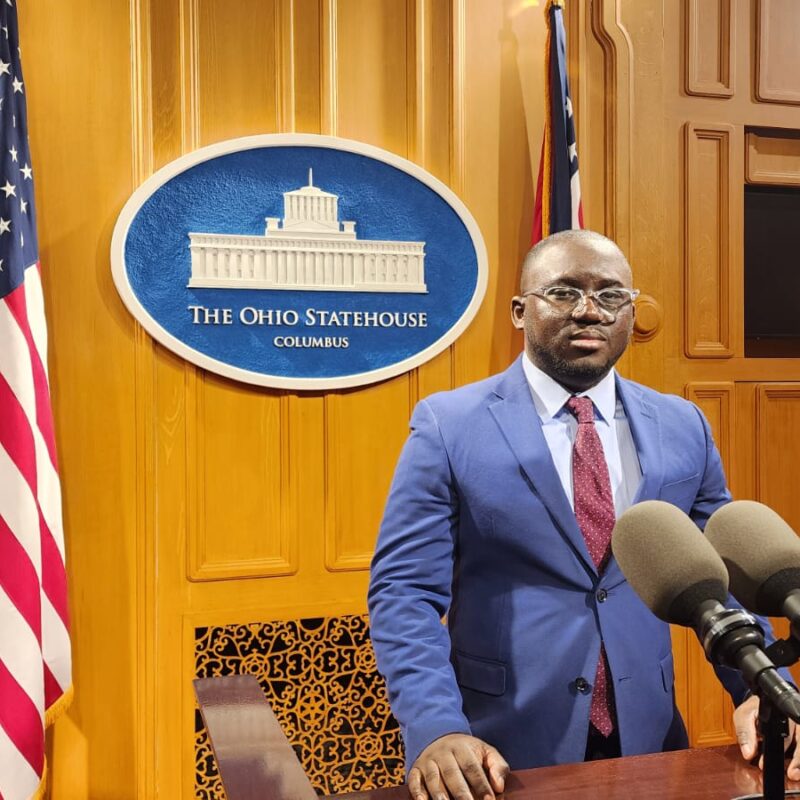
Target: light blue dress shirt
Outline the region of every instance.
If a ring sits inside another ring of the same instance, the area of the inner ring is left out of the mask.
[[[577,396],[587,396],[593,401],[596,427],[606,458],[617,519],[632,504],[641,481],[641,467],[632,434],[623,406],[616,393],[615,374],[613,368],[598,384]],[[534,405],[542,423],[542,429],[556,469],[568,500],[573,508],[572,452],[578,425],[576,418],[563,406],[572,394],[532,363],[527,354],[523,353],[522,364],[532,394]]]

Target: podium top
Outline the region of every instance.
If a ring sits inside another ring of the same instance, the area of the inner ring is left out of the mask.
[[[737,746],[698,749],[518,771],[509,776],[503,800],[520,800],[541,797],[550,800],[633,800],[730,800],[761,795],[762,788],[761,774],[757,767],[750,766],[742,760]],[[340,800],[409,800],[408,789],[404,787],[339,795]],[[786,788],[800,789],[800,782],[789,781]]]

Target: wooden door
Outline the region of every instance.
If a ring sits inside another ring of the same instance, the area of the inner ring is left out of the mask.
[[[734,498],[767,502],[797,527],[800,511],[793,485],[793,458],[800,445],[800,362],[795,358],[756,358],[745,355],[744,300],[744,195],[746,183],[800,186],[800,152],[790,132],[800,128],[800,87],[794,38],[800,27],[800,7],[797,3],[765,0],[675,0],[667,3],[594,1],[572,5],[577,40],[573,52],[579,76],[579,142],[588,226],[605,231],[622,244],[633,266],[636,285],[642,290],[635,341],[622,368],[634,380],[694,400],[708,417],[723,458]],[[673,630],[679,703],[695,746],[735,742],[730,703],[690,631]],[[786,631],[784,622],[775,621],[778,632]],[[753,139],[752,129],[760,129],[761,139]]]

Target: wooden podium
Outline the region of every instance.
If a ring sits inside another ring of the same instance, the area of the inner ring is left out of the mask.
[[[736,746],[690,750],[518,771],[509,776],[503,798],[509,800],[544,798],[551,800],[729,800],[761,796],[761,771],[742,760]],[[246,676],[195,680],[196,693],[210,736],[228,800],[313,800],[317,798],[254,677]],[[409,800],[408,788],[401,787],[337,795],[348,800]],[[791,783],[787,789],[787,796],[800,795],[800,783]]]
[[[548,800],[730,800],[734,798],[759,797],[761,792],[761,774],[757,767],[748,766],[742,759],[736,746],[691,750],[526,770],[513,773],[507,782],[503,800],[532,800],[539,797]],[[408,789],[404,786],[384,790],[338,795],[349,800],[409,800]],[[791,783],[789,787],[800,788],[800,783]]]

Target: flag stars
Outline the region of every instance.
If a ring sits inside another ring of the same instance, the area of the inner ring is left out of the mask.
[[[23,214],[27,213],[27,209],[28,203],[24,199],[20,199],[20,210]]]
[[[10,62],[3,62],[0,58],[0,75],[5,74],[10,74]]]
[[[12,161],[16,163],[18,160],[18,152],[14,146],[12,146],[9,150],[9,152],[12,158]]]
[[[11,220],[6,220],[0,216],[0,236],[5,233],[10,231],[11,224]]]
[[[32,180],[32,170],[30,166],[26,163],[20,170],[26,180]]]
[[[22,86],[23,88],[23,82],[19,80],[16,76],[12,82],[13,90],[16,93],[23,93]]]
[[[9,36],[8,27],[6,26],[0,26],[0,30],[2,30],[5,35],[5,36],[8,40]]]
[[[10,196],[16,196],[16,186],[11,184],[7,179],[4,187],[0,187],[0,191],[5,192],[5,197],[7,198]]]

